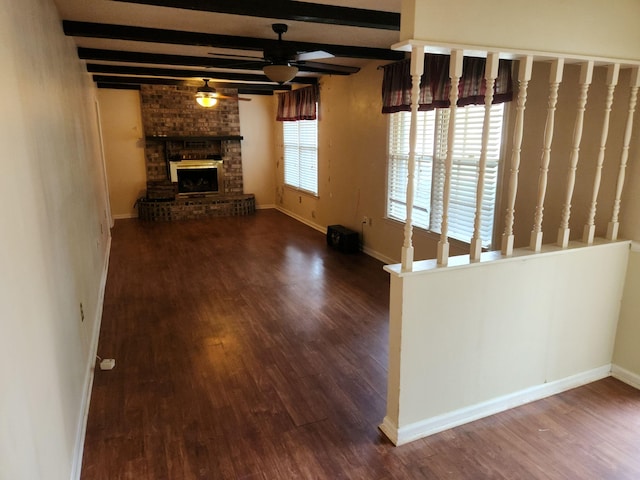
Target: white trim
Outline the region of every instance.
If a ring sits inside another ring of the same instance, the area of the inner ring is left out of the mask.
[[[271,209],[277,209],[277,206],[274,204],[267,204],[265,205],[256,205],[256,210]]]
[[[363,245],[362,248],[362,252],[386,264],[394,264],[398,262],[398,260],[384,255]]]
[[[138,218],[138,217],[137,213],[128,213],[126,214],[116,214],[112,215],[113,220],[128,219],[134,218]]]
[[[516,392],[463,408],[444,414],[394,429],[393,423],[386,418],[380,428],[397,446],[477,420],[518,406],[545,398],[607,377],[611,375],[611,363],[603,366],[562,379],[524,389]]]
[[[396,446],[399,445],[398,440],[398,429],[394,422],[387,416],[384,417],[382,424],[379,425],[379,429],[383,432],[388,439],[392,441]]]
[[[280,206],[274,206],[275,209],[316,230],[326,235],[327,229],[328,228],[314,223]],[[393,264],[397,262],[397,260],[386,256],[378,252],[367,247],[362,246],[362,252],[386,264]]]
[[[111,246],[111,237],[109,234],[107,241],[104,264],[99,289],[97,306],[95,314],[94,328],[92,335],[87,361],[83,393],[76,434],[76,442],[74,450],[71,476],[71,480],[80,480],[83,452],[92,388],[94,377],[94,369],[102,317]]]
[[[615,364],[612,364],[611,375],[615,378],[635,388],[640,390],[640,375],[630,371],[626,369]]]
[[[580,241],[571,241],[566,249],[554,244],[543,244],[541,252],[536,252],[527,247],[514,249],[512,256],[503,256],[499,250],[486,252],[482,253],[480,262],[471,262],[468,254],[449,257],[449,262],[445,268],[437,264],[436,259],[422,260],[414,262],[412,271],[408,272],[402,271],[400,264],[387,265],[384,269],[394,276],[401,277],[442,272],[452,268],[477,268],[489,262],[520,262],[529,258],[534,258],[542,254],[547,255],[565,255],[570,252],[583,248],[615,248],[616,245],[623,244],[631,245],[630,240],[609,240],[601,238],[595,238],[593,244],[587,244]]]
[[[324,234],[327,232],[327,228],[315,223],[308,220],[303,217],[296,214],[288,210],[287,210],[280,206],[274,207],[279,211],[310,227]]]
[[[553,60],[559,58],[564,58],[567,63],[576,63],[588,61],[593,61],[598,65],[619,64],[623,67],[632,67],[640,64],[640,60],[614,58],[598,56],[591,56],[576,54],[525,49],[516,49],[501,47],[478,46],[465,44],[452,43],[423,39],[408,39],[391,45],[391,50],[398,50],[408,52],[412,51],[414,47],[423,47],[425,53],[448,54],[455,50],[462,50],[465,56],[486,57],[489,52],[497,52],[503,48],[508,51],[499,52],[500,59],[517,59],[528,56],[533,56],[535,61],[544,61]]]

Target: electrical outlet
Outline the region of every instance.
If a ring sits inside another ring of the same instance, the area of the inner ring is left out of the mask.
[[[369,222],[369,218],[366,216],[364,216],[362,222],[362,224],[368,224]]]
[[[112,370],[115,366],[115,359],[107,358],[109,359],[104,359],[100,361],[100,369],[103,370]]]

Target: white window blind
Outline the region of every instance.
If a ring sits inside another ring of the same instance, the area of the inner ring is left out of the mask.
[[[285,184],[311,193],[317,196],[317,170],[317,120],[301,120],[299,121],[290,121],[282,122],[283,127],[284,173],[284,180]]]
[[[456,113],[456,119],[450,194],[448,236],[468,243],[473,235],[478,174],[484,118],[484,105],[459,108]],[[418,113],[418,132],[416,150],[416,177],[413,222],[416,226],[439,233],[442,222],[444,175],[447,147],[449,109],[438,109],[431,111]],[[408,164],[410,117],[409,111],[390,114],[389,143],[388,200],[387,216],[402,221],[406,221],[406,184]],[[491,106],[490,132],[485,177],[485,185],[481,212],[482,218],[481,238],[484,247],[491,247],[492,239],[504,111],[504,103]]]

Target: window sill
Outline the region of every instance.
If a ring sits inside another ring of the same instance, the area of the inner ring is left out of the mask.
[[[421,227],[413,225],[413,233],[425,237],[436,242],[440,240],[441,234],[430,230],[425,229]],[[448,237],[448,241],[453,247],[461,249],[470,249],[470,243],[459,240],[452,237]],[[391,225],[400,229],[404,229],[406,223],[389,217],[384,217],[384,220]]]
[[[319,199],[319,195],[310,191],[295,187],[287,184],[283,184],[285,188],[296,193],[310,197],[315,199]]]

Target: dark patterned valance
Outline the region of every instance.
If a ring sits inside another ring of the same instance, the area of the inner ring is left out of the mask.
[[[450,57],[446,55],[425,54],[424,73],[421,78],[419,100],[419,110],[423,111],[438,108],[446,108],[450,107],[449,96],[450,88],[449,67]],[[411,110],[411,91],[412,81],[410,73],[410,58],[384,66],[384,73],[382,90],[383,104],[382,113],[392,113]],[[465,57],[463,61],[463,72],[459,85],[459,97],[457,105],[462,106],[474,104],[484,104],[486,85],[484,74],[486,59],[474,57]],[[513,96],[511,69],[511,60],[499,60],[498,78],[495,82],[493,104],[511,101]]]

